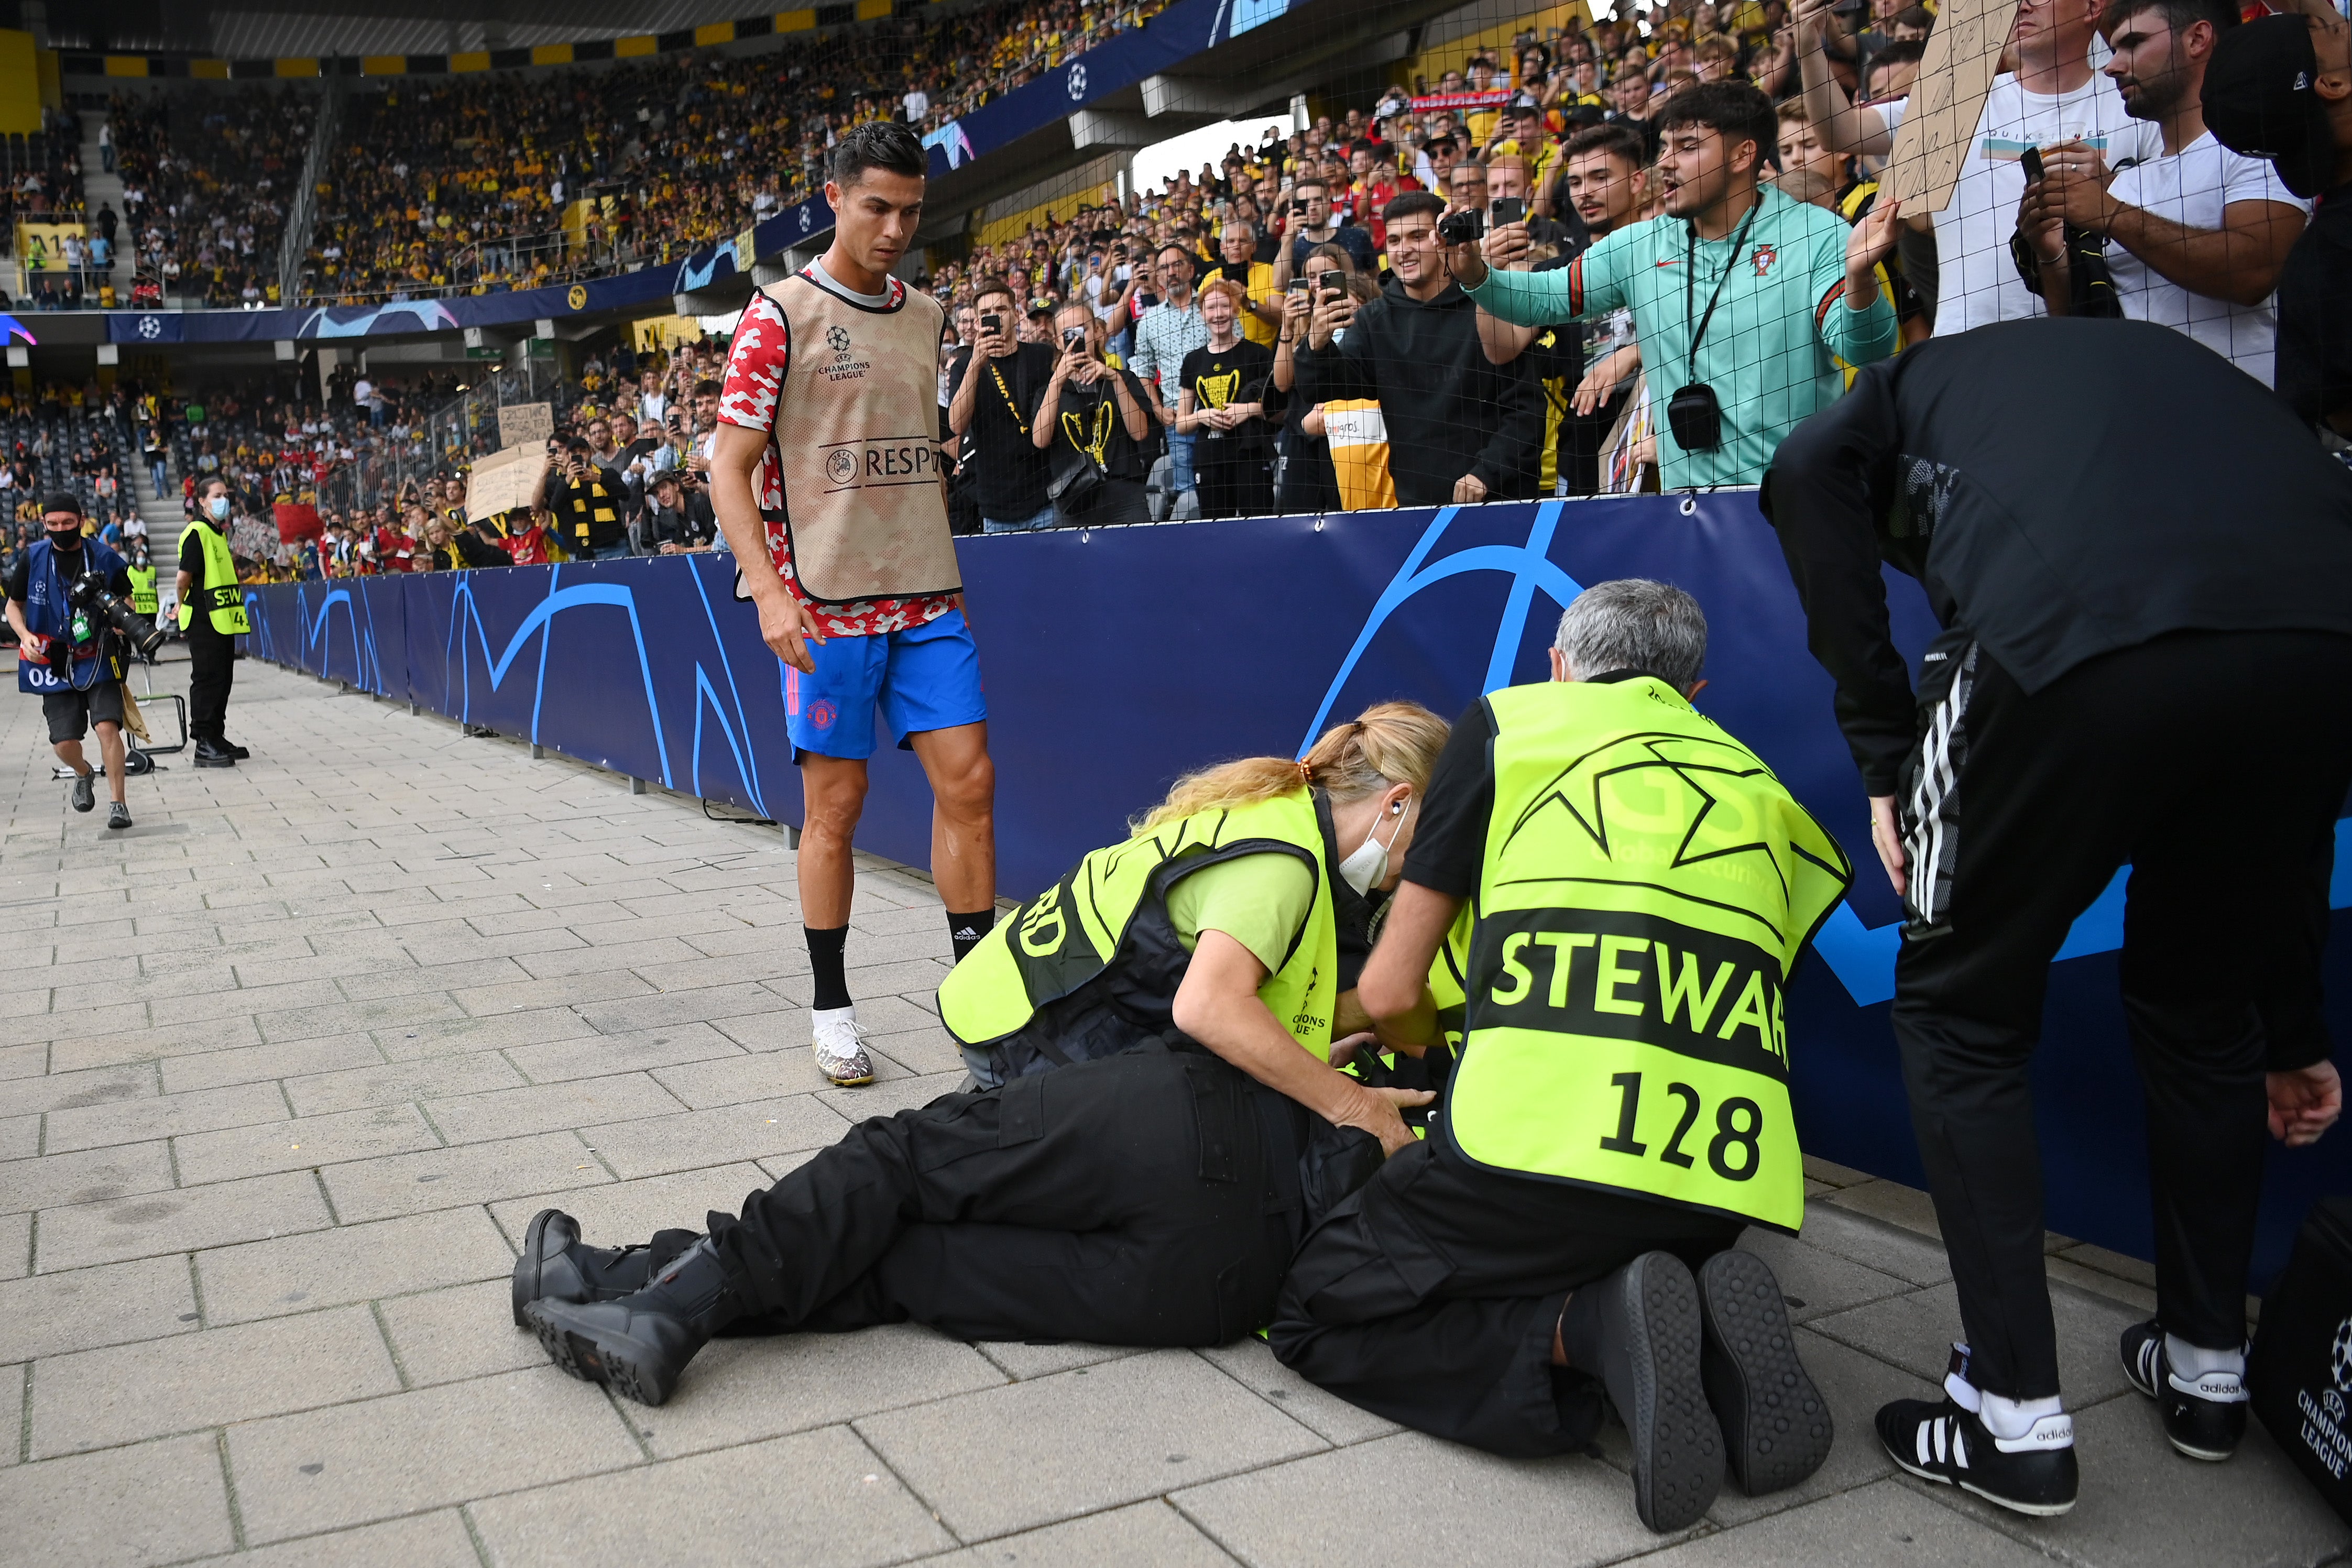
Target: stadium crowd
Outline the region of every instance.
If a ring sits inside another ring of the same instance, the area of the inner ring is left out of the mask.
[[[1087,191],[921,273],[949,316],[940,364],[941,435],[954,457],[953,514],[961,531],[1757,483],[1780,434],[1849,383],[1855,369],[1932,334],[2052,309],[2161,319],[2273,381],[2276,278],[2312,204],[2215,140],[2196,115],[2204,66],[2236,14],[2212,0],[2054,0],[2008,45],[1985,124],[2052,147],[2048,186],[1972,154],[1951,213],[1899,225],[1877,209],[1878,181],[1936,16],[1901,0],[1874,0],[1859,16],[1818,0],[1675,0],[1631,19],[1573,24],[1257,140],[1148,192]],[[1072,4],[844,31],[755,57],[686,57],[600,72],[398,86],[352,106],[313,250],[313,285],[328,298],[536,283],[699,246],[802,195],[841,129],[879,116],[929,128],[1148,13]],[[331,520],[318,570],[384,569],[412,507],[492,445],[478,398],[462,428],[424,412],[456,394],[451,385],[368,383],[373,405],[269,410],[259,427],[182,418],[173,428],[181,485],[221,470],[248,497],[318,505]],[[554,394],[562,438],[614,477],[619,538],[659,547],[657,476],[677,472],[681,516],[728,381],[708,346],[649,364],[611,349]],[[273,233],[258,207],[234,223],[215,197],[267,203],[299,136],[257,133],[271,99],[259,92],[215,118],[240,162],[179,165],[135,116],[118,136],[142,256],[181,256],[223,288]],[[2108,211],[2062,209],[2085,127],[2120,165]],[[1719,440],[1673,427],[1665,395],[1695,379],[1721,392]],[[1752,277],[1726,287],[1742,211],[1758,228]],[[1654,273],[1715,287],[1708,307],[1636,275],[1655,245]],[[1467,248],[1435,232],[1466,214],[1486,232]],[[299,570],[292,549],[250,557],[257,572]],[[385,513],[336,547],[335,516]],[[577,500],[562,453],[549,494]],[[2228,231],[2228,252],[2200,253],[2198,235]],[[1686,228],[1696,267],[1674,269]],[[419,525],[405,558],[430,559]]]
[[[110,100],[107,123],[123,190],[122,238],[116,238],[110,207],[96,219],[101,236],[131,251],[142,295],[183,297],[215,308],[278,304],[279,246],[310,144],[315,98],[291,89],[254,87],[228,94],[118,94]]]
[[[817,192],[824,151],[843,129],[872,119],[895,118],[929,131],[1155,13],[1165,1],[1058,0],[1043,6],[1000,1],[932,23],[910,16],[884,28],[845,28],[755,56],[686,55],[599,71],[399,83],[352,100],[305,269],[304,297],[335,304],[539,286],[682,258]]]

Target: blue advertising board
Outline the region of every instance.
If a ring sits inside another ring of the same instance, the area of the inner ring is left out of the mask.
[[[1761,756],[1849,850],[1859,875],[1791,985],[1790,1028],[1796,1106],[1806,1148],[1838,1162],[1917,1186],[1921,1177],[1887,1018],[1900,912],[1869,843],[1866,803],[1773,535],[1747,494],[1354,513],[968,538],[958,542],[990,706],[1003,892],[1017,897],[1040,890],[1193,767],[1244,754],[1297,755],[1323,727],[1387,697],[1412,697],[1452,717],[1486,689],[1542,678],[1558,608],[1585,583],[1627,575],[1664,578],[1694,592],[1710,618],[1709,682],[1697,705]],[[747,605],[733,601],[728,557],[688,556],[249,589],[253,653],[701,797],[797,823],[802,801],[783,724],[786,683]],[[2052,1228],[2142,1258],[2150,1255],[2143,1116],[2116,984],[2123,876],[2076,924],[2053,968],[2035,1081]],[[2352,1138],[2341,1134],[2306,1151],[2275,1148],[2256,1257],[2265,1274],[2282,1263],[2294,1221],[2314,1195],[2352,1189]],[[920,867],[929,858],[930,797],[911,754],[887,749],[874,759],[859,846]],[[1899,639],[1916,656],[1933,627],[1916,585],[1889,577]],[[2352,1006],[2352,949],[2340,915],[2326,954],[2334,1023]],[[2352,904],[2341,855],[2333,904]]]

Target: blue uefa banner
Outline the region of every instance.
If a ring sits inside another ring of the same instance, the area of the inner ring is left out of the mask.
[[[1192,767],[1241,754],[1297,754],[1320,728],[1384,697],[1413,697],[1452,718],[1485,689],[1542,678],[1559,605],[1587,582],[1636,574],[1676,581],[1706,607],[1712,634],[1701,708],[1753,747],[1843,842],[1859,868],[1855,890],[1822,930],[1789,997],[1796,1104],[1805,1147],[1830,1159],[1916,1185],[1921,1178],[1887,1019],[1900,910],[1869,844],[1866,800],[1832,714],[1832,683],[1806,652],[1803,624],[1775,538],[1746,495],[1374,512],[971,538],[959,543],[991,712],[1003,892],[1022,897],[1045,886]],[[798,822],[801,796],[783,727],[785,681],[748,607],[731,601],[732,562],[705,555],[249,590],[253,653],[701,797]],[[2116,989],[2122,877],[2078,923],[2053,967],[2036,1080],[2052,1228],[2144,1258],[2150,1253],[2142,1111]],[[2264,1276],[2283,1262],[2294,1222],[2314,1195],[2352,1189],[2352,1140],[2339,1135],[2306,1151],[2275,1149],[2257,1258]],[[860,846],[919,866],[929,858],[930,797],[911,754],[887,750],[874,759]],[[2340,916],[2327,953],[2333,1022],[2352,1021],[2352,951]],[[1916,585],[1890,577],[1899,639],[1916,655],[1933,627]],[[2352,904],[2342,855],[2333,903]]]

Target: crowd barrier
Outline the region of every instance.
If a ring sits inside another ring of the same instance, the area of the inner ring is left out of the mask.
[[[1023,897],[1042,888],[1194,765],[1243,753],[1297,753],[1324,726],[1382,697],[1412,696],[1452,717],[1484,689],[1542,678],[1557,608],[1584,582],[1633,575],[1668,579],[1697,596],[1712,625],[1702,709],[1755,748],[1844,844],[1859,868],[1853,894],[1825,925],[1789,996],[1795,1101],[1805,1148],[1825,1158],[1916,1186],[1923,1184],[1886,1016],[1900,912],[1869,843],[1866,805],[1773,535],[1747,493],[1346,514],[968,538],[959,543],[990,704],[1003,892]],[[733,593],[729,557],[687,556],[249,589],[255,655],[531,741],[601,767],[790,823],[802,801],[782,718],[797,694]],[[2053,1229],[2144,1259],[2151,1254],[2142,1107],[2116,988],[2123,877],[2078,922],[2053,970],[2035,1090]],[[2304,1151],[2273,1149],[2256,1259],[2266,1281],[2311,1197],[2352,1189],[2352,1128]],[[929,862],[929,791],[909,752],[877,756],[859,845],[917,866]],[[1898,639],[1916,658],[1933,626],[1916,585],[1889,574]],[[2339,917],[2326,952],[2331,1021],[2341,1032],[2352,1004],[2352,955]],[[2333,904],[2352,904],[2351,856],[2339,855]]]

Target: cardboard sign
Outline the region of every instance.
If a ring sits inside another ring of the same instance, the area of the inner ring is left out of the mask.
[[[1881,183],[1881,198],[1900,201],[1906,214],[1941,213],[1951,200],[2017,8],[2017,0],[1948,0],[1938,16]]]
[[[467,515],[469,522],[477,522],[511,509],[531,506],[548,461],[542,444],[534,444],[509,447],[476,460],[468,477],[467,492]],[[531,405],[544,410],[547,405]]]
[[[502,448],[511,448],[529,443],[543,443],[554,434],[551,404],[545,402],[501,406],[498,411],[499,444]]]

